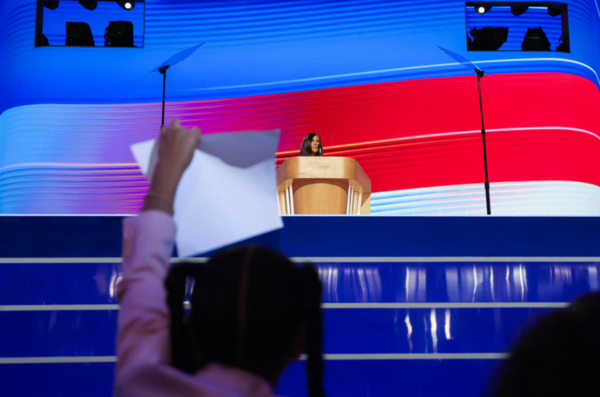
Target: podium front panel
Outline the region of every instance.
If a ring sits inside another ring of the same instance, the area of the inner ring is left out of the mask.
[[[347,210],[347,198],[349,183],[344,180],[320,179],[300,180],[293,181],[292,187],[294,202],[294,214],[346,214]]]

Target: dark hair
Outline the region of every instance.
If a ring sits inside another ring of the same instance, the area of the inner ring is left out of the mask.
[[[245,246],[224,251],[213,256],[206,264],[192,263],[176,263],[170,270],[166,280],[167,300],[171,315],[171,340],[172,366],[188,373],[194,373],[209,363],[218,363],[247,370],[273,382],[290,359],[294,342],[300,336],[305,335],[307,358],[308,388],[310,397],[324,397],[322,382],[323,369],[322,352],[322,315],[320,306],[322,287],[315,267],[308,264],[297,266],[282,254],[269,248],[254,246]],[[191,298],[191,313],[188,317],[183,307],[188,279],[193,280]]]
[[[496,397],[545,396],[600,396],[600,384],[597,379],[600,372],[600,341],[598,337],[600,330],[600,293],[591,293],[580,297],[567,308],[552,313],[535,324],[511,349],[510,357],[505,361],[492,379],[491,388],[486,394]]]
[[[300,152],[300,156],[312,156],[312,150],[311,146],[313,138],[319,135],[315,133],[311,133],[306,136],[305,137],[302,142]],[[319,144],[319,148],[318,152],[315,156],[322,156],[322,143],[320,142]],[[320,140],[320,136],[319,139]]]

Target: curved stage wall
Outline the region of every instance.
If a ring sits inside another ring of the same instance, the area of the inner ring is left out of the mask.
[[[439,45],[468,56],[491,75],[482,80],[484,114],[488,133],[489,171],[495,215],[600,215],[600,107],[598,57],[600,11],[594,1],[568,1],[572,53],[540,52],[466,52],[464,3],[455,1],[335,2],[304,1],[288,2],[147,1],[144,48],[127,49],[83,48],[33,48],[35,5],[21,0],[0,5],[1,52],[5,55],[0,70],[7,82],[0,104],[0,213],[104,214],[137,212],[147,186],[129,151],[129,144],[154,137],[160,123],[161,76],[148,72],[177,51],[206,40],[209,45],[167,73],[167,118],[180,117],[186,125],[200,125],[205,133],[282,128],[278,162],[296,154],[303,135],[316,130],[322,137],[325,154],[356,157],[373,181],[372,214],[483,214],[485,209],[477,79],[433,46]],[[514,18],[508,28],[523,29],[521,18]]]
[[[329,397],[449,396],[480,397],[491,376],[518,336],[535,321],[580,295],[600,289],[600,217],[429,217],[285,216],[283,229],[247,240],[279,249],[298,262],[314,261],[323,283],[325,388]],[[121,276],[121,216],[1,216],[0,221],[0,393],[4,396],[106,397],[112,395],[118,310],[115,287]],[[278,396],[306,397],[305,362],[295,360],[285,372],[277,388]]]

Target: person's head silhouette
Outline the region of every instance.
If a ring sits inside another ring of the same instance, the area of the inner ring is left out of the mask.
[[[206,264],[190,263],[180,263],[171,268],[166,283],[168,302],[172,317],[171,334],[172,366],[193,374],[208,364],[215,363],[238,368],[259,375],[274,385],[290,360],[298,358],[306,346],[307,357],[308,385],[310,397],[323,396],[322,381],[322,370],[321,285],[316,269],[310,265],[297,266],[282,254],[264,247],[246,246],[225,251],[213,256]],[[187,317],[183,306],[184,298],[189,280],[193,280],[191,299],[191,314]]]
[[[530,397],[545,396],[600,396],[600,384],[599,380],[600,370],[600,293],[596,292],[582,296],[573,302],[568,308],[556,311],[536,323],[523,337],[519,339],[511,350],[510,355],[492,380],[490,394],[495,397],[514,397],[525,396]]]

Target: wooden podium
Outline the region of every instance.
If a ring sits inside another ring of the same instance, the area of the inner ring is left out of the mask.
[[[284,215],[305,214],[338,214],[359,215],[370,214],[371,181],[355,159],[344,157],[295,157],[284,161],[277,171],[278,195],[280,213]]]

